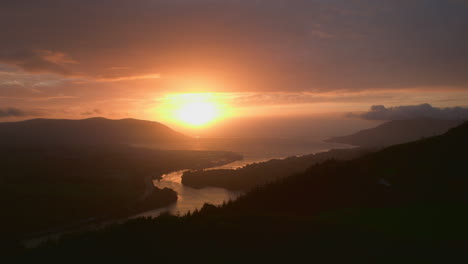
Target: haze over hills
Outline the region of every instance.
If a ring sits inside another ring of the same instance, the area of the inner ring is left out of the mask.
[[[450,129],[462,123],[464,121],[456,120],[419,119],[414,119],[412,120],[395,120],[384,123],[374,128],[366,129],[350,135],[334,137],[327,140],[327,142],[341,143],[364,147],[378,147],[387,146],[404,143],[420,139],[426,137],[436,136],[444,133]]]
[[[133,119],[112,120],[104,118],[91,118],[79,120],[51,119],[35,119],[17,122],[10,122],[0,123],[0,144],[136,144],[140,143],[154,144],[171,141],[180,141],[189,139],[189,137],[177,132],[166,126],[157,122]]]

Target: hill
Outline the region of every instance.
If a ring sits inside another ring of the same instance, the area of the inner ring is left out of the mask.
[[[0,144],[139,144],[155,144],[170,141],[179,141],[188,139],[189,138],[158,122],[130,119],[113,120],[102,118],[90,118],[81,120],[43,119],[35,119],[17,122],[8,122],[0,123]]]
[[[450,129],[462,123],[462,121],[448,120],[422,119],[417,119],[413,120],[397,120],[384,123],[374,128],[366,129],[350,135],[345,136],[333,137],[327,140],[328,142],[341,143],[364,147],[376,147],[387,146],[404,143],[420,139],[426,137],[436,136],[444,133]]]
[[[126,261],[130,262],[153,258],[156,251],[158,260],[170,260],[174,262],[183,262],[203,259],[205,263],[274,262],[306,261],[321,263],[461,263],[467,262],[466,249],[468,242],[468,209],[468,179],[466,169],[468,142],[468,122],[442,135],[391,147],[351,161],[329,161],[310,167],[306,172],[294,175],[251,191],[237,200],[218,207],[206,205],[198,212],[181,217],[164,215],[155,219],[137,219],[121,225],[89,233],[72,235],[56,244],[52,243],[37,249],[20,253],[25,260],[63,260],[75,255],[75,260],[98,259]]]
[[[194,188],[213,187],[219,187],[234,190],[247,190],[294,174],[301,173],[314,164],[318,164],[330,159],[343,160],[348,160],[356,158],[372,151],[370,150],[358,148],[356,149],[335,149],[325,152],[297,157],[290,157],[283,159],[275,159],[264,162],[250,164],[238,169],[219,169],[197,170],[192,170],[184,172],[182,179],[183,184]]]
[[[0,204],[4,217],[0,218],[0,232],[4,235],[8,234],[15,237],[37,237],[39,233],[54,232],[53,230],[73,229],[72,226],[109,219],[124,217],[147,210],[169,205],[177,200],[177,193],[170,189],[159,189],[153,186],[152,179],[159,179],[163,173],[185,169],[198,169],[221,165],[240,158],[239,155],[230,152],[212,151],[196,151],[158,150],[130,147],[123,145],[74,145],[50,146],[2,145],[0,149],[0,166],[2,170],[0,177]]]

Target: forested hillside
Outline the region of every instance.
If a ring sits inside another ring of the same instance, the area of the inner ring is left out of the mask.
[[[468,243],[468,209],[468,178],[466,172],[468,137],[468,122],[443,135],[393,147],[350,161],[329,161],[310,167],[306,172],[282,179],[251,191],[237,200],[219,207],[205,205],[201,211],[183,217],[163,216],[156,219],[138,219],[105,230],[69,237],[60,242],[22,253],[23,259],[34,259],[63,260],[72,255],[84,260],[90,258],[112,260],[142,260],[152,256],[157,260],[217,262],[232,263],[259,261],[301,261],[324,263],[358,262],[363,263],[443,263],[466,260],[465,248]]]

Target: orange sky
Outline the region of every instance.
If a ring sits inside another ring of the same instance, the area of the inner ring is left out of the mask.
[[[217,122],[242,118],[298,117],[335,114],[343,116],[347,113],[368,111],[372,105],[398,106],[428,103],[435,107],[468,106],[468,37],[466,33],[468,5],[462,1],[370,1],[280,0],[241,1],[237,0],[215,1],[204,0],[182,1],[156,0],[116,1],[14,1],[6,0],[0,12],[0,29],[4,37],[0,43],[0,122],[41,117],[50,118],[81,118],[100,116],[117,119],[130,117],[160,121],[187,131],[195,129],[174,117],[175,108],[170,106],[170,98],[181,98],[189,94],[203,94],[222,108],[222,116],[217,116]]]

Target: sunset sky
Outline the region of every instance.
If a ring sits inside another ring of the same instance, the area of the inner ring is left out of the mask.
[[[204,119],[186,123],[187,114],[200,107],[214,124],[234,120],[318,118],[331,115],[344,119],[385,120],[422,112],[451,119],[453,115],[468,116],[468,66],[468,1],[462,0],[252,0],[77,0],[2,0],[0,8],[0,122],[36,118],[63,118],[78,119],[99,116],[115,119],[134,118],[159,121],[188,132]]]

